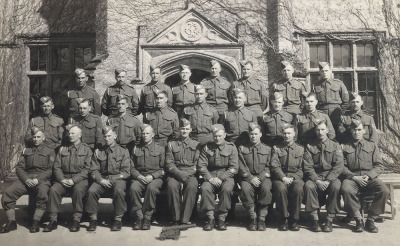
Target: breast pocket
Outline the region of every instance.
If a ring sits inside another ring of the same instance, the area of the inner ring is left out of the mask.
[[[98,156],[97,159],[98,162],[100,166],[99,168],[101,169],[98,171],[103,172],[104,172],[107,166],[106,159],[107,159],[106,155],[100,155],[102,156]]]
[[[330,94],[330,98],[336,101],[340,100],[340,86],[338,85],[332,85],[330,88],[329,92]]]
[[[134,130],[135,128],[135,124],[132,122],[126,122],[124,129],[124,134],[123,138],[126,139],[133,139],[131,138],[135,139],[135,134]]]
[[[289,163],[288,170],[288,172],[295,173],[293,172],[297,172],[298,169],[301,169],[303,153],[293,153],[292,158],[293,156],[293,162]]]
[[[351,148],[345,148],[343,151],[344,159],[346,160],[348,169],[350,170],[354,170],[358,168],[358,167],[355,166],[355,149]]]
[[[249,87],[248,94],[248,101],[251,103],[257,103],[261,102],[260,91],[261,91],[261,87],[259,85],[255,84],[251,84]]]
[[[216,94],[218,98],[227,98],[229,87],[230,89],[230,84],[226,83],[220,83],[218,87],[219,89],[216,90]]]
[[[265,168],[270,166],[270,153],[266,150],[259,150],[258,152],[259,164],[257,168],[256,166],[256,169],[258,173],[262,172]]]
[[[116,106],[117,104],[117,96],[120,94],[118,93],[114,90],[110,90],[109,93],[109,106]]]
[[[63,172],[69,172],[69,171],[68,167],[69,169],[70,153],[68,152],[64,152],[66,153],[61,153],[61,167]]]
[[[264,123],[266,127],[266,129],[265,129],[267,133],[271,133],[276,132],[277,128],[276,130],[276,124],[275,119],[271,117],[272,118],[264,118]]]
[[[146,107],[151,108],[153,107],[155,103],[155,99],[154,92],[151,90],[146,90],[142,93],[144,93],[144,99],[145,97],[144,101],[146,102],[144,102]]]
[[[96,125],[95,122],[90,122],[86,124],[85,125],[85,129],[83,129],[82,134],[82,138],[83,142],[90,144],[95,142],[96,129]]]
[[[324,153],[324,157],[325,161],[323,163],[323,169],[326,171],[331,169],[332,167],[331,163],[332,164],[334,160],[333,157],[334,159],[334,150],[325,150]]]
[[[159,124],[161,123],[159,130],[159,134],[165,137],[166,137],[170,136],[173,132],[173,120],[169,118],[165,117],[163,117],[162,122],[159,122]]]
[[[150,157],[149,158],[150,160],[146,164],[150,166],[154,169],[156,170],[163,166],[163,163],[160,163],[160,154],[156,151],[151,151],[149,154]]]
[[[321,86],[315,86],[314,89],[315,93],[317,96],[318,101],[323,102],[325,102],[325,92],[323,87]]]
[[[138,149],[137,148],[134,154],[134,159],[136,159],[135,165],[134,166],[136,170],[141,171],[144,167],[145,164],[144,153],[142,150]]]
[[[228,167],[229,163],[229,161],[231,153],[228,151],[221,151],[220,154],[220,165],[218,166],[223,167]]]
[[[78,163],[75,164],[78,170],[76,171],[81,171],[87,168],[86,165],[85,161],[86,159],[86,154],[84,153],[78,153],[77,155],[77,159]]]
[[[185,153],[185,159],[189,161],[190,163],[194,165],[196,164],[195,161],[196,161],[195,159],[195,155],[197,148],[197,146],[190,146],[186,152]]]
[[[295,85],[291,86],[288,94],[288,98],[291,100],[300,100],[301,86],[300,84],[293,84]]]
[[[38,157],[39,160],[35,161],[35,165],[39,166],[40,167],[44,167],[48,168],[50,167],[49,164],[49,156],[45,154],[41,153],[39,153],[38,155],[39,159]]]
[[[212,120],[213,116],[213,113],[210,111],[206,111],[205,113],[204,111],[203,120],[204,121],[203,124],[207,126],[207,125],[211,125],[213,124]]]
[[[369,170],[373,168],[373,162],[372,164],[373,156],[373,149],[367,148],[363,148],[360,154],[359,160],[360,166],[361,169],[365,170]]]

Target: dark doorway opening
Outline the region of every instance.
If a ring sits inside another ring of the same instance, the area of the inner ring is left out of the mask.
[[[190,78],[191,82],[195,83],[193,84],[198,84],[205,78],[210,76],[210,73],[206,71],[197,69],[191,69],[192,74]],[[164,83],[172,87],[176,85],[180,82],[180,77],[178,73],[176,73],[166,78]]]

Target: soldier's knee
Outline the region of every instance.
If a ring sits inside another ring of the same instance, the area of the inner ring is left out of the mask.
[[[125,189],[123,188],[115,188],[113,194],[114,192],[114,196],[125,196]]]
[[[311,181],[307,181],[305,185],[304,184],[304,189],[307,190],[315,190],[316,188],[316,187],[315,183]]]

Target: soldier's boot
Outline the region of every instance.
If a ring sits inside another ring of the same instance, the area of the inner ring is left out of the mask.
[[[252,218],[251,217],[250,222],[248,226],[248,230],[251,231],[256,231],[257,229],[257,223],[256,218]]]
[[[313,220],[312,231],[317,232],[321,232],[322,230],[321,228],[318,220]]]
[[[333,228],[332,227],[332,221],[328,219],[327,219],[324,226],[323,231],[326,232],[332,232]]]
[[[266,229],[265,221],[260,219],[258,219],[257,224],[258,231],[265,231]]]
[[[139,218],[134,222],[133,226],[133,230],[140,230],[142,229],[143,219],[139,219]]]
[[[122,222],[119,220],[114,220],[114,221],[111,227],[111,231],[120,231],[122,226]]]
[[[32,233],[36,233],[40,231],[40,222],[37,220],[33,220],[33,222],[29,230],[31,234]]]
[[[7,233],[9,232],[17,229],[17,224],[15,220],[9,220],[3,228],[1,228],[0,233]]]
[[[355,222],[356,220],[356,225],[354,229],[352,230],[355,232],[363,232],[364,230],[364,224],[362,219],[357,219],[356,217]]]
[[[146,218],[144,218],[143,221],[142,228],[140,229],[145,230],[150,230],[151,226],[151,222],[150,219]]]
[[[374,233],[378,233],[378,229],[374,224],[374,220],[372,219],[367,219],[366,223],[365,224],[365,229],[369,232]]]
[[[97,220],[90,220],[89,225],[87,228],[87,231],[95,231],[97,227]]]
[[[227,227],[225,221],[226,220],[218,219],[217,225],[217,229],[221,231],[223,231],[227,230]]]
[[[297,220],[294,220],[290,223],[289,228],[291,231],[299,231],[300,229],[299,224],[298,226]]]
[[[57,229],[57,221],[51,220],[48,225],[45,226],[43,232],[50,232]]]
[[[288,220],[289,219],[285,218],[282,223],[279,227],[278,230],[281,231],[288,231]]]
[[[204,231],[210,231],[214,229],[215,225],[215,220],[213,219],[207,219],[207,220],[204,227],[203,228]]]
[[[78,232],[80,229],[80,222],[76,220],[73,220],[71,225],[69,229],[71,233],[72,232]]]

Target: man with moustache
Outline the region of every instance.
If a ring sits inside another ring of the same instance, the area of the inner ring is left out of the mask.
[[[172,92],[173,98],[172,103],[172,107],[177,113],[180,118],[182,114],[185,107],[192,105],[195,101],[195,90],[194,86],[195,86],[190,80],[191,72],[190,67],[186,65],[180,65],[180,71],[179,73],[181,80],[178,84],[172,88]]]

